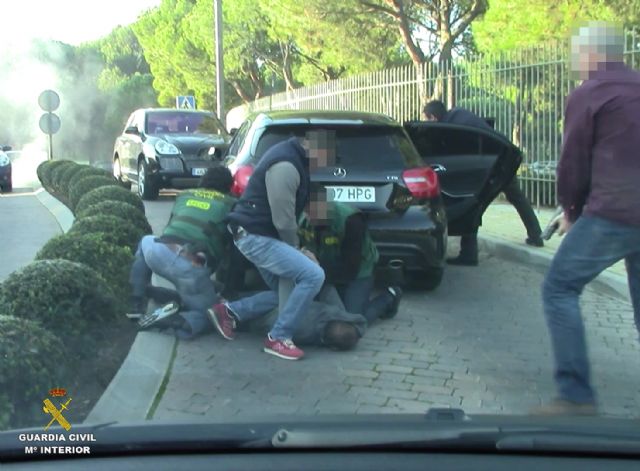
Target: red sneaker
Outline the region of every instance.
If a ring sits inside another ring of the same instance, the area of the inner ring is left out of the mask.
[[[233,340],[235,337],[236,322],[233,316],[230,314],[229,310],[225,304],[216,304],[207,311],[209,316],[217,331],[227,340]]]
[[[281,339],[273,339],[268,335],[265,342],[264,352],[271,354],[283,359],[292,360],[299,360],[304,356],[304,352],[299,348],[289,339],[279,340]]]

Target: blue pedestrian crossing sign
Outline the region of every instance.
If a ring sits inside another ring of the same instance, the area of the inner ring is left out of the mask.
[[[176,99],[176,108],[181,109],[196,109],[196,104],[195,97],[193,96],[177,96]]]

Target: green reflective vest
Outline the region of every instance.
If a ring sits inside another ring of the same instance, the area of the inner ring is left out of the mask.
[[[234,198],[212,190],[199,188],[183,191],[177,196],[168,225],[162,235],[174,236],[193,244],[201,250],[205,251],[219,263],[223,256],[225,240],[228,236],[225,219],[235,201]]]
[[[357,208],[347,204],[338,202],[330,202],[329,207],[330,220],[328,226],[321,226],[313,227],[305,214],[300,218],[299,235],[302,245],[312,250],[316,255],[321,266],[337,266],[343,259],[341,252],[342,244],[344,240],[346,222],[349,217],[360,212]],[[375,266],[379,258],[379,254],[367,230],[366,229],[361,254],[362,258],[357,278],[363,278],[372,276]]]

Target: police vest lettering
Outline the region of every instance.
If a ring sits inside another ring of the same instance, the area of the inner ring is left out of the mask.
[[[174,236],[194,244],[214,258],[217,263],[221,260],[224,249],[225,219],[235,201],[233,198],[213,190],[195,189],[181,192],[176,199],[169,223],[165,229],[162,235]]]

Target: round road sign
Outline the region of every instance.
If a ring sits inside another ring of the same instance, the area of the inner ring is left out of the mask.
[[[55,91],[51,90],[45,90],[39,95],[38,102],[41,108],[45,111],[51,112],[56,110],[60,104],[60,99],[58,95]]]
[[[54,134],[58,132],[60,128],[61,124],[60,118],[56,114],[52,113],[44,113],[41,117],[39,121],[39,126],[42,131],[47,134]]]

